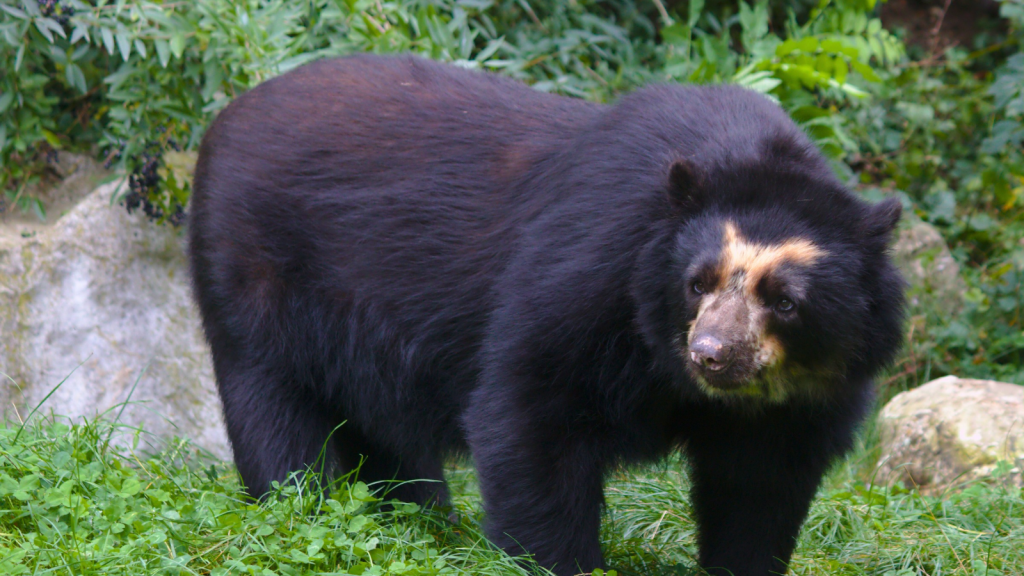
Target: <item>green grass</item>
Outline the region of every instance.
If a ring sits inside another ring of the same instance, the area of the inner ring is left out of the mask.
[[[131,444],[131,431],[99,420],[76,424],[55,417],[23,428],[17,423],[0,424],[0,574],[134,575],[145,574],[408,574],[541,574],[537,567],[523,567],[487,544],[480,531],[482,516],[472,468],[456,465],[449,471],[460,523],[453,525],[443,515],[406,504],[385,507],[366,485],[357,481],[340,482],[326,499],[308,485],[282,488],[281,497],[257,506],[243,498],[232,466],[205,458],[186,440],[175,440],[161,453],[147,457],[118,445]],[[904,490],[873,487],[862,480],[872,458],[866,447],[830,476],[807,521],[793,563],[793,574],[908,576],[912,574],[1002,576],[1024,574],[1024,496],[1023,491],[980,482],[937,499]],[[607,487],[608,508],[602,536],[609,563],[621,574],[694,575],[695,528],[687,499],[687,483],[682,462],[673,460],[651,469],[617,473]],[[119,433],[122,443],[108,442]]]

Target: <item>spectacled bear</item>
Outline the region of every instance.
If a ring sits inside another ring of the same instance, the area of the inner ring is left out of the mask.
[[[870,206],[847,191],[800,129],[769,98],[737,87],[650,86],[607,106],[539,92],[508,79],[415,58],[366,55],[312,63],[259,85],[221,112],[201,142],[189,229],[192,274],[237,468],[249,492],[257,496],[326,453],[329,471],[340,474],[360,464],[361,480],[437,480],[403,484],[392,494],[422,504],[446,502],[442,463],[448,455],[468,451],[477,466],[490,540],[514,554],[527,553],[560,576],[604,566],[599,540],[603,478],[617,467],[656,460],[679,448],[689,461],[701,565],[714,574],[749,576],[785,572],[801,524],[826,468],[851,446],[853,432],[872,402],[872,378],[892,359],[901,339],[902,282],[886,251],[901,208],[893,200]]]

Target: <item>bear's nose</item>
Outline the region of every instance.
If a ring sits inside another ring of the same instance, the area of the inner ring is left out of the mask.
[[[718,339],[712,336],[703,335],[697,338],[690,344],[690,352],[691,360],[696,364],[710,371],[720,371],[728,364],[731,348],[723,343]]]

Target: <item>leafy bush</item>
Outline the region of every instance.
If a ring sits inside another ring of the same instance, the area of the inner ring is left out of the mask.
[[[1024,155],[1015,134],[1020,133],[1024,101],[1020,91],[1024,84],[1020,46],[1024,38],[1023,3],[1004,3],[1003,13],[1012,17],[1005,37],[990,44],[975,46],[973,51],[955,47],[923,63],[907,62],[880,72],[883,81],[871,86],[872,96],[843,110],[859,150],[849,159],[863,182],[902,195],[906,206],[922,219],[936,226],[946,239],[969,287],[962,312],[951,302],[939,309],[923,310],[914,323],[915,366],[907,366],[919,382],[946,373],[1024,383],[1024,332],[1022,326],[1024,303]]]
[[[234,97],[266,79],[316,58],[358,52],[411,52],[472,67],[485,66],[525,80],[541,89],[600,100],[654,79],[699,82],[734,81],[774,95],[835,157],[843,154],[841,118],[830,113],[831,103],[862,94],[853,77],[877,78],[868,63],[888,64],[901,56],[901,46],[868,13],[874,2],[848,2],[826,5],[801,26],[791,17],[782,31],[772,31],[767,0],[705,10],[699,0],[690,3],[684,18],[642,8],[630,0],[526,3],[518,0],[397,0],[393,1],[343,0],[203,1],[182,3],[148,1],[0,0],[0,67],[13,72],[0,79],[0,156],[3,160],[0,181],[9,199],[23,207],[40,206],[21,192],[39,176],[48,149],[99,147],[109,162],[116,162],[130,173],[130,188],[124,200],[129,209],[141,208],[154,219],[180,224],[189,193],[192,155],[211,117]]]
[[[696,83],[731,81],[773,95],[818,142],[825,152],[838,158],[854,146],[842,128],[842,117],[831,115],[833,106],[867,95],[851,79],[858,74],[862,80],[877,82],[879,77],[868,63],[873,62],[883,67],[891,65],[903,56],[903,44],[882,28],[880,20],[867,16],[875,2],[854,2],[830,4],[813,12],[806,24],[798,25],[791,12],[783,35],[772,31],[768,0],[760,0],[753,4],[738,2],[738,14],[721,21],[710,13],[701,13],[703,1],[690,2],[687,18],[662,30],[668,50],[665,72],[672,79]],[[734,42],[733,22],[738,22],[740,43]]]
[[[996,72],[996,78],[989,89],[989,94],[995,98],[994,103],[1002,118],[995,123],[991,134],[983,144],[983,153],[997,153],[1008,147],[1019,149],[1024,141],[1024,51],[1019,50],[1024,42],[1024,2],[1016,1],[1005,1],[1000,8],[1001,15],[1006,18],[1011,29],[1010,42],[1015,44],[1018,51],[1007,59],[1000,69]]]
[[[187,159],[166,152],[195,149],[209,120],[235,96],[266,79],[315,58],[358,51],[414,51],[433,57],[457,60],[468,58],[477,33],[469,29],[466,11],[450,1],[439,8],[433,4],[275,0],[236,2],[226,0],[174,3],[135,1],[106,2],[2,0],[0,27],[5,41],[0,51],[0,68],[14,72],[3,77],[0,101],[0,156],[4,159],[0,181],[12,197],[36,176],[38,152],[46,148],[100,146],[108,160],[119,161],[131,174],[131,190],[127,199],[129,208],[142,206],[151,217],[179,222],[190,188]],[[495,46],[476,51],[484,58]]]

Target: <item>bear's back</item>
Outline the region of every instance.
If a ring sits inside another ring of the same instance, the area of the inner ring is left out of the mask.
[[[544,209],[544,190],[517,189],[509,184],[562,147],[603,108],[595,104],[541,93],[511,80],[409,57],[360,56],[317,62],[268,81],[238,98],[218,116],[202,142],[190,214],[190,248],[196,294],[209,338],[256,349],[254,353],[282,359],[298,380],[313,380],[350,369],[333,365],[366,366],[355,358],[378,358],[378,368],[391,374],[354,374],[347,380],[423,382],[427,373],[454,386],[471,384],[475,372],[473,357],[491,307],[491,287],[513,251],[519,224]]]

